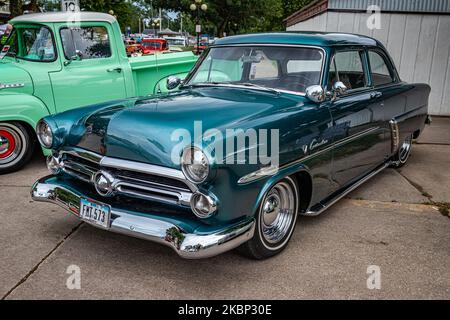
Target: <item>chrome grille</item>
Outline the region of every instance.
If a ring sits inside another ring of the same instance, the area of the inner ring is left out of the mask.
[[[189,208],[192,195],[196,190],[194,186],[190,184],[187,180],[182,179],[182,174],[175,170],[171,169],[122,160],[103,157],[93,154],[86,155],[86,153],[71,151],[62,151],[60,155],[65,173],[89,184],[94,185],[94,176],[100,171],[106,171],[114,177],[114,194],[149,200],[181,205]],[[124,169],[127,166],[140,171]]]

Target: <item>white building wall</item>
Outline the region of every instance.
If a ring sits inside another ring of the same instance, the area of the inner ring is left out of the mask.
[[[394,13],[386,13],[381,15],[381,29],[370,30],[367,26],[368,13],[326,12],[322,14],[287,28],[288,31],[312,31],[345,32],[361,34],[373,37],[379,40],[386,46],[398,69],[402,80],[409,82],[422,82],[430,84],[432,88],[430,100],[430,113],[434,115],[450,116],[450,15]]]

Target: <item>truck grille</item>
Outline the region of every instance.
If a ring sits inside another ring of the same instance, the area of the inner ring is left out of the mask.
[[[177,171],[167,171],[172,169],[147,165],[138,163],[109,158],[108,161],[104,161],[106,157],[97,156],[87,157],[82,153],[71,150],[70,152],[61,152],[61,158],[63,165],[63,171],[69,175],[84,182],[94,185],[94,177],[100,171],[106,171],[114,177],[114,195],[119,195],[148,200],[169,203],[189,207],[192,194],[196,191],[194,186],[190,185],[188,181],[181,178],[183,176]],[[129,164],[136,168],[144,167],[138,171],[125,169]],[[163,172],[175,172],[174,177]],[[116,163],[120,165],[117,166],[111,165]],[[151,170],[148,170],[146,166],[149,166]]]

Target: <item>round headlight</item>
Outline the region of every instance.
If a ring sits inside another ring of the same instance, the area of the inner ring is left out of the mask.
[[[209,162],[207,157],[202,150],[196,147],[190,147],[184,150],[181,163],[183,172],[187,179],[192,182],[197,184],[203,182],[208,178],[209,172]]]
[[[38,139],[41,145],[46,148],[49,149],[52,147],[53,143],[53,134],[52,130],[48,124],[45,120],[40,120],[36,128],[37,134]]]

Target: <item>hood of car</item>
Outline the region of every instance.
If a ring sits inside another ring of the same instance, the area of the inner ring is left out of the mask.
[[[84,117],[82,121],[78,121],[79,125],[73,127],[70,134],[69,144],[77,146],[87,150],[111,157],[172,167],[178,167],[170,161],[175,147],[180,150],[195,143],[194,139],[200,137],[212,129],[219,130],[225,137],[227,129],[239,129],[246,130],[250,128],[266,128],[268,122],[273,126],[277,119],[286,117],[297,108],[305,103],[305,97],[285,95],[262,91],[219,87],[212,87],[182,91],[164,97],[154,98],[147,98],[136,100],[129,106],[130,101],[118,102],[108,107],[104,106]]]
[[[34,91],[33,84],[30,74],[28,72],[12,63],[2,61],[0,64],[0,94],[5,92],[9,92],[29,94],[33,94]]]

